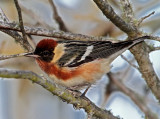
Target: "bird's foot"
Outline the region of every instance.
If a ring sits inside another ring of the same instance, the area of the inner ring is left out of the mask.
[[[72,89],[73,88],[66,88],[73,96],[77,98],[78,97],[80,97],[81,93],[80,91]]]

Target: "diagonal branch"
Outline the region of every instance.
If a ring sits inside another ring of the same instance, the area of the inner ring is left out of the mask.
[[[151,62],[149,58],[149,54],[150,50],[148,46],[147,48],[147,45],[143,43],[141,44],[139,44],[134,47],[131,49],[130,50],[132,54],[134,54],[135,59],[136,59],[139,66],[139,70],[142,74],[142,76],[145,80],[148,86],[151,90],[155,96],[159,101],[160,103],[160,92],[159,94],[160,88],[160,81],[156,73],[155,72]]]
[[[149,46],[150,52],[151,52],[155,51],[160,50],[160,46],[156,47],[152,46]]]
[[[54,95],[58,96],[59,97],[64,101],[70,104],[73,104],[74,107],[78,109],[82,108],[88,113],[93,112],[93,116],[97,118],[104,119],[119,119],[119,117],[116,117],[112,115],[110,111],[108,111],[101,109],[98,107],[92,102],[87,98],[86,97],[84,98],[75,96],[74,97],[72,93],[65,89],[59,86],[54,84],[47,80],[43,80],[41,77],[34,73],[30,71],[17,71],[2,69],[0,69],[0,77],[5,78],[10,78],[23,79],[27,79],[37,84],[42,86],[44,88],[50,92]]]
[[[116,86],[124,93],[129,96],[132,100],[140,109],[145,115],[146,118],[151,119],[158,119],[157,115],[150,110],[144,100],[145,98],[139,95],[130,89],[128,88],[122,83],[114,78],[114,76],[111,72],[107,74],[107,75],[111,81],[113,81]]]
[[[99,8],[108,19],[110,19],[110,21],[114,24],[120,29],[126,33],[130,36],[135,36],[137,32],[137,28],[135,27],[134,27],[128,23],[127,23],[120,17],[116,14],[112,7],[108,4],[107,0],[93,0],[97,5]]]
[[[1,31],[9,35],[14,38],[16,42],[17,42],[26,50],[28,50],[29,49],[28,44],[24,44],[22,36],[16,31],[4,29],[0,29],[0,31]],[[8,24],[10,22],[8,18],[6,16],[1,8],[0,9],[0,22],[6,24],[4,23]]]
[[[138,70],[139,70],[139,67],[134,64],[127,59],[124,55],[121,55],[122,60],[123,59],[130,65]]]
[[[59,15],[57,9],[53,0],[48,0],[52,8],[54,18],[59,25],[59,29],[63,31],[68,31],[68,30],[65,25],[62,19]]]
[[[130,0],[120,0],[120,2],[122,6],[123,16],[127,23],[131,23],[129,24],[134,25],[134,13],[130,2],[128,1]]]
[[[27,47],[28,45],[27,50],[29,51],[33,51],[33,49],[27,40],[27,38],[24,28],[22,15],[20,6],[19,5],[18,0],[14,0],[15,5],[17,9],[19,21],[21,32],[22,30],[23,39],[24,40],[22,40],[24,44],[28,44]]]
[[[138,21],[137,26],[141,26],[139,25],[146,19],[152,15],[156,14],[155,13],[155,11],[154,11],[149,14],[143,17]]]
[[[36,24],[37,25],[41,25],[46,28],[50,29],[50,28],[54,29],[49,25],[37,14],[26,6],[24,5],[20,2],[21,3],[19,3],[24,14],[25,13],[26,14],[33,19],[37,20],[36,21],[35,25]]]

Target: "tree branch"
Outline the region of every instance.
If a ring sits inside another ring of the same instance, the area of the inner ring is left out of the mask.
[[[120,29],[126,33],[130,36],[135,36],[137,33],[137,28],[133,26],[128,23],[127,23],[120,17],[116,14],[112,7],[108,4],[107,0],[93,0],[97,5],[99,8],[108,19],[110,19],[113,24],[114,24]]]
[[[149,50],[148,46],[144,43],[140,44],[139,44],[130,49],[131,53],[134,55],[136,60],[139,65],[140,72],[141,72],[143,77],[147,83],[149,88],[150,88],[153,93],[155,96],[159,101],[160,103],[160,92],[159,94],[160,88],[160,81],[154,70],[150,60],[149,57]],[[134,35],[132,35],[134,39],[135,38],[139,35],[142,34],[140,35],[144,34],[136,28],[136,30],[132,29],[129,30],[133,30],[130,32],[134,32],[136,33],[134,37]],[[160,42],[160,38],[158,37],[153,37],[150,39],[154,39],[158,41],[159,40]],[[107,4],[108,4],[107,2],[105,3],[104,2],[103,0],[99,0],[102,1],[98,3],[100,3]],[[132,23],[132,27],[136,26],[136,23]],[[132,5],[127,6],[131,8],[127,8],[129,9],[132,9],[131,6]],[[127,12],[128,15],[130,15],[130,12]],[[131,35],[127,33],[130,38],[131,36]],[[110,15],[113,13],[108,12],[109,15],[110,13]],[[130,5],[129,1],[128,0],[127,1]],[[122,6],[122,7],[126,7],[124,6],[126,5]],[[127,28],[129,27],[123,26]],[[98,5],[101,6],[101,4]],[[97,0],[93,0],[95,1]]]
[[[155,72],[151,62],[149,58],[149,51],[150,53],[149,47],[146,47],[148,46],[144,43],[140,44],[139,44],[134,47],[131,49],[130,50],[133,55],[134,53],[134,56],[138,63],[139,67],[139,71],[142,73],[142,77],[145,79],[148,86],[151,90],[155,96],[159,101],[160,103],[160,92],[159,94],[160,88],[160,79],[159,81],[158,77]]]
[[[150,52],[151,52],[155,51],[160,50],[160,46],[158,47],[149,46],[150,50]]]
[[[20,2],[21,3],[19,3],[24,14],[25,13],[26,14],[33,19],[37,20],[36,21],[35,25],[36,24],[37,25],[41,25],[46,28],[50,29],[54,29],[49,25],[37,14],[33,11],[28,8]]]
[[[39,85],[40,85],[47,90],[52,93],[52,94],[57,96],[61,98],[61,100],[73,105],[75,108],[79,109],[83,108],[87,113],[92,112],[93,112],[93,116],[97,118],[104,119],[119,119],[119,118],[112,115],[110,111],[108,111],[101,109],[98,107],[92,102],[87,98],[81,97],[73,96],[73,94],[67,90],[59,86],[54,84],[47,80],[43,80],[41,77],[34,73],[30,71],[17,71],[0,69],[0,77],[5,78],[10,78],[23,79],[27,79]]]
[[[145,115],[146,118],[149,119],[158,119],[157,115],[152,112],[147,106],[147,105],[144,101],[145,98],[137,94],[128,88],[123,84],[117,80],[113,78],[115,77],[113,75],[112,73],[108,73],[107,76],[108,76],[110,80],[112,80],[117,87],[124,93],[129,96],[132,100],[140,109]]]
[[[122,6],[123,16],[127,23],[131,23],[129,24],[134,25],[134,13],[130,2],[128,1],[130,0],[120,0],[120,2]]]
[[[74,40],[87,40],[85,41],[92,40],[106,40],[109,38],[103,37],[97,37],[89,36],[80,34],[70,33],[72,32],[67,32],[56,30],[49,30],[41,28],[36,28],[24,27],[26,34],[30,35],[43,36],[49,37],[60,38]],[[17,31],[21,32],[20,28],[19,27],[16,23],[8,23],[0,22],[0,29],[9,30]]]
[[[62,19],[59,15],[57,9],[53,0],[48,0],[52,8],[54,18],[59,25],[59,29],[63,31],[68,31],[68,30],[65,25]]]
[[[15,5],[17,9],[19,21],[20,27],[22,34],[23,38],[22,42],[23,40],[23,44],[27,44],[27,50],[29,51],[33,51],[33,49],[27,40],[27,38],[24,28],[22,16],[21,9],[19,5],[18,0],[14,0]]]
[[[0,31],[1,31],[9,35],[14,38],[16,42],[17,42],[26,50],[28,50],[29,49],[28,44],[24,44],[23,39],[20,34],[16,31],[4,29],[0,29]],[[6,23],[7,24],[10,22],[6,16],[1,8],[0,9],[0,22],[4,24]]]
[[[154,11],[149,14],[141,18],[138,22],[137,26],[141,26],[139,25],[146,19],[152,15],[156,14],[155,13],[155,11]]]
[[[122,60],[123,59],[129,64],[133,67],[137,69],[138,71],[139,69],[139,67],[135,65],[131,62],[123,55],[121,55]]]
[[[68,32],[61,31],[57,30],[49,30],[42,28],[31,28],[26,26],[24,27],[26,34],[31,35],[41,36],[50,37],[59,38],[71,40],[80,40],[87,41],[91,40],[95,41],[98,40],[103,41],[114,40],[115,42],[115,39],[113,39],[106,37],[97,37],[85,35],[79,34]],[[9,23],[1,22],[0,20],[0,30],[11,30],[21,32],[21,31],[19,27],[16,23]],[[147,35],[151,37],[151,39],[158,41],[160,41],[160,37],[156,36],[153,36]]]
[[[29,53],[22,53],[20,54],[8,55],[0,55],[0,60],[3,60],[12,58],[24,56]]]

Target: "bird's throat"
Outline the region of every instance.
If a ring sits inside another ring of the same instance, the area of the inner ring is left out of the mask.
[[[68,70],[64,68],[60,68],[55,64],[46,62],[39,59],[36,59],[37,62],[43,71],[45,72],[50,76],[55,75],[53,76],[57,76],[55,77],[61,80],[67,80],[79,74],[80,73],[76,70],[72,71],[73,70]]]

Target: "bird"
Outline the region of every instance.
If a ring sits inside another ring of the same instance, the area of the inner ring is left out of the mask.
[[[70,40],[66,40],[62,39],[58,40],[50,39],[44,39],[39,42],[36,46],[35,51],[27,54],[25,55],[28,57],[34,57],[37,63],[40,67],[54,82],[72,90],[78,90],[85,89],[85,91],[81,94],[84,96],[88,90],[91,86],[91,85],[95,84],[97,80],[100,80],[102,76],[110,71],[110,65],[114,59],[115,59],[125,51],[133,46],[142,42],[146,39],[147,39],[151,38],[148,36],[143,36],[132,40],[122,41],[114,43],[110,41],[92,41]]]

